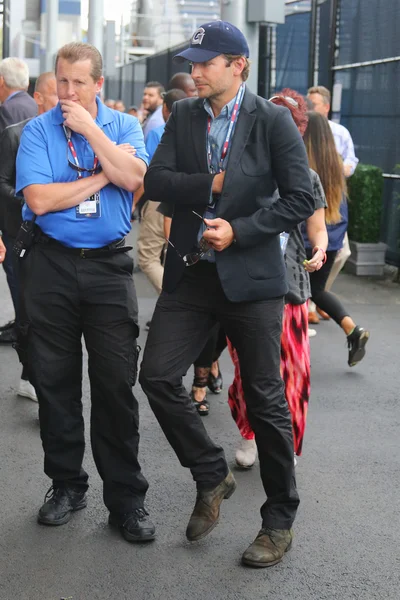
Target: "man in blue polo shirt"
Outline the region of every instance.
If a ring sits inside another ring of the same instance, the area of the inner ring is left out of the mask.
[[[24,219],[35,220],[36,240],[27,257],[21,260],[24,324],[32,381],[38,394],[41,435],[45,457],[44,469],[53,483],[39,512],[38,522],[48,525],[61,525],[69,520],[72,512],[85,507],[88,476],[82,467],[85,442],[81,400],[82,370],[82,334],[89,354],[89,375],[91,390],[91,440],[94,459],[103,481],[103,497],[110,514],[109,523],[118,527],[129,542],[153,540],[156,531],[144,508],[144,500],[148,485],[138,462],[138,405],[131,390],[136,378],[137,348],[137,301],[132,275],[133,266],[124,238],[130,229],[132,194],[141,185],[147,166],[147,156],[140,127],[136,119],[107,108],[97,99],[103,83],[101,55],[94,46],[72,42],[59,50],[56,61],[57,90],[60,102],[54,109],[27,124],[22,135],[17,161],[17,190],[25,196]]]

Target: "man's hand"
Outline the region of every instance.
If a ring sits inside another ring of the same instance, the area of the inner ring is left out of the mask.
[[[0,238],[0,263],[2,263],[4,261],[6,253],[6,248],[3,242],[1,236]]]
[[[89,112],[79,104],[68,100],[62,100],[60,103],[63,116],[65,120],[64,125],[73,131],[87,137],[86,133],[91,128],[96,127],[95,123]]]
[[[352,166],[348,164],[344,164],[343,167],[344,174],[346,178],[350,177],[352,173]]]
[[[222,190],[224,182],[225,173],[226,172],[222,171],[215,176],[213,180],[212,187],[212,193],[219,194],[223,191]]]
[[[128,143],[125,143],[117,145],[117,147],[126,152],[130,155],[132,156],[136,155],[136,151],[137,152],[135,147]]]
[[[234,235],[233,230],[229,222],[223,219],[218,218],[216,219],[204,219],[204,223],[211,229],[207,229],[203,234],[204,239],[209,243],[214,250],[221,251],[229,247],[234,240]]]

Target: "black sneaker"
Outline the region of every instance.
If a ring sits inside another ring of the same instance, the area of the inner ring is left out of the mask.
[[[17,338],[16,329],[14,328],[9,328],[2,331],[0,331],[0,344],[12,344],[17,342]]]
[[[351,334],[347,336],[347,340],[349,352],[348,361],[348,365],[352,367],[359,363],[365,355],[365,346],[368,341],[370,335],[369,331],[366,330],[360,327],[356,326]]]
[[[6,323],[5,324],[0,326],[0,332],[15,328],[15,319],[14,321],[10,321]]]
[[[38,513],[38,522],[42,524],[56,526],[65,524],[70,520],[72,512],[80,510],[86,507],[87,503],[86,498],[86,491],[77,491],[67,487],[58,487],[52,486],[48,491],[45,497],[45,501]]]
[[[129,542],[143,542],[155,540],[155,527],[151,520],[148,518],[149,514],[144,508],[137,508],[128,513],[124,514],[110,513],[109,518],[109,524],[113,526],[118,527],[123,537]]]

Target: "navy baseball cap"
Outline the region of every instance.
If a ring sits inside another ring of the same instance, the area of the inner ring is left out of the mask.
[[[229,54],[249,57],[249,48],[246,39],[240,30],[230,23],[218,20],[204,24],[196,30],[191,39],[190,46],[185,50],[174,56],[174,62],[183,62],[186,60],[196,63],[205,62],[222,54]]]

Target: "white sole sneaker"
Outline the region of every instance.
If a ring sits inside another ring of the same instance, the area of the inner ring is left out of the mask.
[[[252,468],[255,463],[257,455],[257,448],[256,443],[254,439],[250,440],[243,438],[242,439],[239,446],[236,452],[236,462],[237,466],[244,469],[248,469]]]
[[[35,389],[31,383],[29,381],[21,379],[19,385],[17,392],[18,396],[27,398],[35,402],[39,402],[36,394]]]

